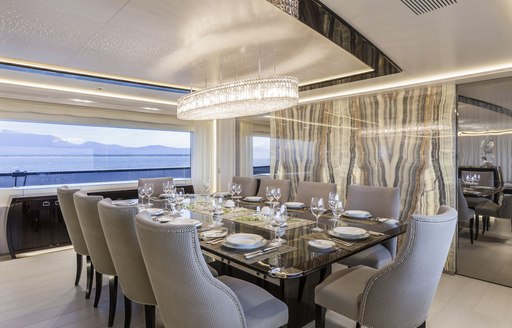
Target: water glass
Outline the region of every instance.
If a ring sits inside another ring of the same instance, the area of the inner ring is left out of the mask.
[[[210,182],[209,180],[205,180],[203,183],[204,192],[207,196],[208,195],[210,188]]]
[[[152,195],[154,190],[154,186],[153,183],[146,183],[144,186],[146,196],[148,197],[148,201],[147,205],[148,207],[153,205],[150,201],[151,195]]]
[[[331,208],[332,208],[332,212],[333,218],[329,219],[331,221],[337,222],[342,214],[344,210],[343,203],[340,201],[336,201]]]
[[[281,192],[280,188],[277,187],[272,189],[273,191],[272,193],[273,197],[277,203],[278,204],[279,204],[279,200],[281,196]]]
[[[286,222],[287,218],[286,215],[282,214],[279,210],[274,213],[273,222],[272,220],[271,224],[275,229],[275,238],[270,244],[270,246],[280,246],[284,243],[287,241],[281,237],[285,234],[285,230],[284,226]]]
[[[235,193],[236,191],[237,197],[240,197],[240,194],[242,190],[242,185],[240,184],[236,184]]]
[[[321,197],[312,197],[310,209],[312,214],[316,217],[316,227],[312,228],[311,230],[315,232],[319,232],[323,231],[323,229],[319,227],[319,218],[325,211],[324,199]]]
[[[145,190],[144,186],[139,186],[138,189],[138,196],[140,197],[141,201],[141,206],[144,206],[144,202]]]
[[[337,201],[340,201],[340,197],[338,193],[336,192],[329,192],[329,198],[328,203],[331,209],[333,209]]]
[[[176,193],[175,191],[170,191],[167,196],[165,204],[167,210],[167,204],[169,204],[171,208],[171,213],[173,213],[173,215],[176,211],[175,207],[176,201]]]
[[[275,190],[274,192],[274,187],[268,186],[266,188],[266,197],[270,203],[273,203],[274,196]]]

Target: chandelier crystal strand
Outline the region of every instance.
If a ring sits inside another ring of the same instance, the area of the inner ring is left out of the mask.
[[[299,0],[266,0],[283,11],[294,17],[298,18],[299,16]]]
[[[274,77],[242,80],[229,83],[194,92],[190,94],[180,97],[177,104],[177,115],[179,119],[192,120],[202,120],[232,118],[237,117],[255,115],[271,112],[291,107],[297,104],[298,100],[298,78],[289,76],[272,76]]]

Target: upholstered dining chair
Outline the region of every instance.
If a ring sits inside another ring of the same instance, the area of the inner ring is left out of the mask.
[[[137,234],[148,273],[165,326],[170,327],[207,327],[211,328],[236,327],[279,327],[285,325],[288,321],[288,310],[286,305],[266,291],[255,285],[232,277],[222,276],[215,278],[208,269],[202,255],[197,235],[197,228],[192,225],[167,225],[152,221],[143,211],[135,217]]]
[[[57,195],[59,203],[69,236],[76,254],[76,260],[77,268],[75,280],[75,286],[77,286],[80,280],[82,271],[83,257],[84,255],[86,258],[86,270],[87,274],[86,291],[86,299],[90,298],[94,274],[94,269],[84,237],[78,218],[73,198],[74,193],[81,189],[71,189],[65,185],[61,187],[57,188]]]
[[[364,210],[370,212],[374,217],[391,218],[398,219],[400,215],[400,192],[398,188],[382,187],[355,185],[349,185],[347,188],[347,197],[345,207],[346,210]],[[349,266],[366,265],[378,269],[390,263],[394,258],[396,254],[397,241],[396,237],[379,244],[371,247],[341,261],[342,264]]]
[[[325,309],[333,311],[357,322],[356,327],[363,326],[381,328],[403,328],[424,327],[430,305],[442,273],[454,234],[457,221],[457,211],[447,206],[441,206],[436,216],[413,215],[410,220],[403,247],[393,262],[387,266],[378,270],[370,267],[359,266],[337,271],[331,275],[315,288],[315,301],[317,305],[316,319],[317,327],[322,327],[324,323]]]
[[[163,188],[163,183],[168,181],[172,183],[174,178],[170,177],[158,177],[156,178],[142,178],[138,179],[138,187],[142,187],[147,183],[153,183],[153,192],[152,196],[154,197],[158,197],[160,195],[164,193]]]
[[[299,181],[297,187],[297,194],[295,198],[297,202],[301,202],[309,206],[311,202],[312,197],[323,197],[325,201],[325,204],[327,204],[330,192],[336,192],[336,183],[309,182]]]
[[[461,183],[460,182],[457,188],[458,198],[457,204],[458,216],[458,223],[465,223],[469,222],[470,241],[472,245],[474,241],[473,225],[474,226],[475,211],[469,208],[468,209],[468,204],[464,196]],[[478,235],[478,228],[477,233]]]
[[[109,198],[98,201],[98,210],[101,223],[116,272],[119,278],[119,282],[125,296],[125,327],[129,327],[131,320],[131,302],[134,301],[144,305],[146,324],[147,328],[155,327],[155,309],[156,301],[146,269],[135,230],[135,216],[138,211],[136,206],[114,206]]]
[[[257,195],[258,196],[265,198],[266,196],[266,190],[267,186],[277,187],[280,188],[281,192],[281,196],[279,200],[282,203],[287,202],[289,199],[290,194],[291,184],[290,180],[282,179],[269,179],[263,178],[265,179],[261,179],[260,184]]]
[[[104,274],[109,276],[109,313],[108,326],[111,327],[114,321],[117,299],[117,291],[118,279],[117,275],[101,224],[98,211],[98,202],[104,198],[101,196],[89,196],[86,192],[78,191],[73,196],[78,217],[91,258],[96,271],[96,289],[95,294],[94,307],[97,307],[100,299]]]
[[[486,202],[479,205],[475,208],[476,221],[479,222],[480,215],[483,217],[482,232],[482,236],[486,229],[487,223],[490,219],[490,217],[505,219],[511,219],[512,223],[512,196],[503,197],[502,205],[499,205],[493,202]],[[478,231],[478,223],[477,228],[475,239],[477,239]]]
[[[244,197],[251,196],[255,196],[257,192],[259,179],[251,177],[245,177],[235,176],[232,178],[232,182],[236,183],[241,185],[242,187],[240,195]]]

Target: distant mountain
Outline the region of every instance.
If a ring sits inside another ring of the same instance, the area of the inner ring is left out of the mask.
[[[0,154],[5,155],[73,155],[84,154],[100,156],[105,155],[113,156],[118,155],[190,155],[190,149],[186,148],[178,148],[161,146],[127,147],[116,145],[109,145],[93,142],[87,142],[79,145],[67,142],[61,139],[51,135],[43,135],[23,133],[2,130],[0,133]]]

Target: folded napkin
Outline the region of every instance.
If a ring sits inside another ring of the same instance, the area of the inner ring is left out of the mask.
[[[399,220],[393,219],[384,218],[380,218],[378,219],[377,220],[377,221],[388,224],[399,224],[400,222]]]

